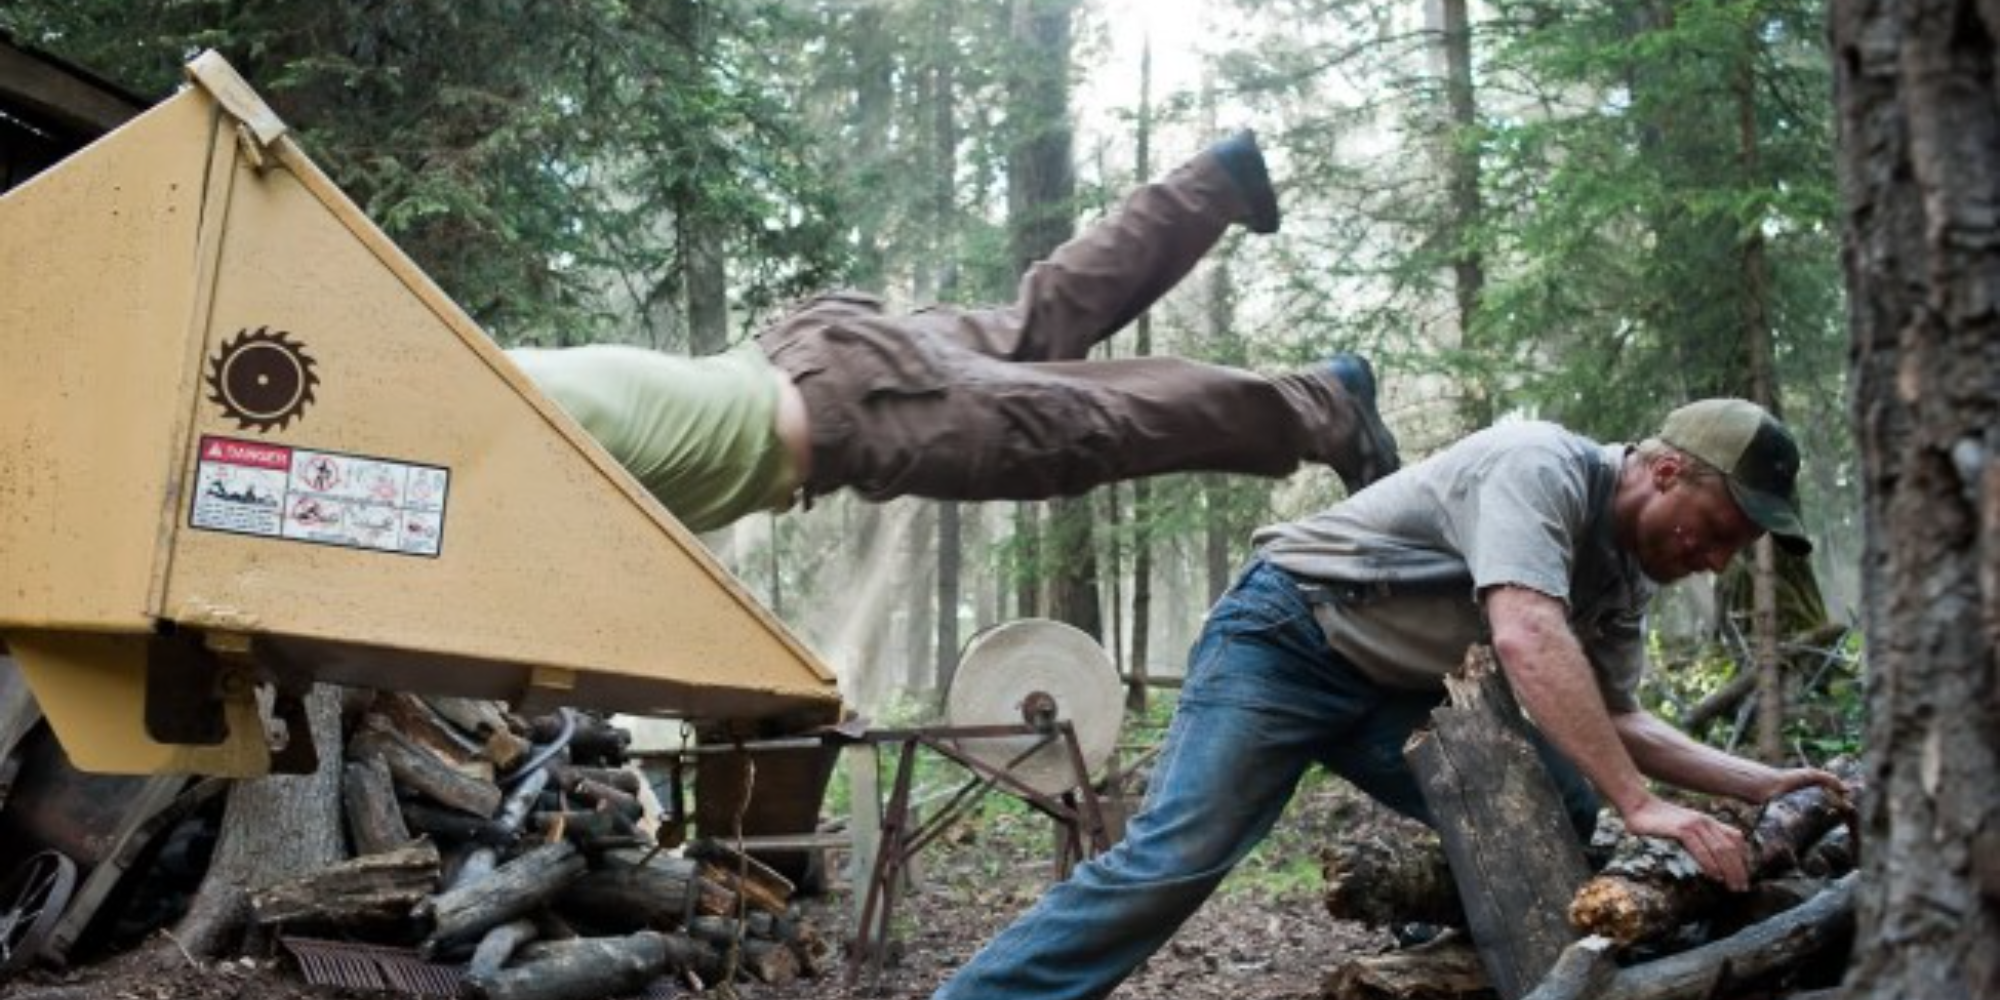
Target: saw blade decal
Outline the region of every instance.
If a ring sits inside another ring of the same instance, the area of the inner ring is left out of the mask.
[[[304,344],[291,339],[287,331],[271,331],[267,326],[241,331],[210,357],[205,380],[212,394],[207,398],[220,406],[225,414],[237,421],[241,429],[267,433],[275,429],[282,430],[315,401],[314,388],[320,380],[313,370],[317,362],[306,352]]]

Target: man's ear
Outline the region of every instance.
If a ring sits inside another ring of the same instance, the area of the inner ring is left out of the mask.
[[[1687,464],[1684,456],[1672,451],[1664,451],[1655,457],[1649,471],[1656,491],[1664,493],[1681,480]]]

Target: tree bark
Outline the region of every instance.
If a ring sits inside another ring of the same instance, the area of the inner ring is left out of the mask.
[[[426,840],[408,846],[329,865],[311,873],[271,885],[250,895],[252,917],[259,925],[304,924],[362,930],[404,924],[418,903],[436,891],[440,876],[440,857],[435,847]]]
[[[584,1000],[588,998],[624,996],[638,992],[668,968],[672,956],[667,935],[649,931],[620,938],[599,938],[560,942],[559,949],[533,944],[525,952],[538,957],[513,967],[502,969],[474,986],[486,1000]]]
[[[463,773],[493,780],[495,773],[493,762],[484,758],[482,744],[461,732],[421,699],[413,695],[387,692],[376,695],[371,712],[382,717],[396,731],[412,742],[429,750],[440,759]]]
[[[457,769],[428,749],[404,736],[385,718],[371,714],[364,719],[362,732],[349,741],[346,754],[357,761],[372,756],[380,757],[398,783],[443,805],[482,818],[491,817],[501,804],[502,793],[493,781]]]
[[[1128,713],[1144,713],[1150,696],[1147,680],[1150,670],[1150,625],[1152,614],[1152,579],[1154,558],[1151,535],[1151,519],[1154,515],[1152,483],[1142,478],[1131,483],[1130,530],[1132,552],[1131,640],[1127,668],[1132,680],[1127,689],[1126,706]],[[1135,175],[1142,184],[1152,177],[1151,149],[1153,125],[1151,45],[1149,36],[1142,49],[1139,103],[1135,124]],[[1150,309],[1136,319],[1132,356],[1143,358],[1152,355],[1152,315]]]
[[[1685,952],[1621,970],[1601,992],[1590,995],[1596,1000],[1697,1000],[1720,995],[1722,986],[1738,986],[1802,965],[1847,943],[1853,934],[1855,876],[1847,876],[1800,906],[1721,940]]]
[[[1565,948],[1550,972],[1523,1000],[1594,1000],[1618,973],[1613,953],[1615,945],[1609,939],[1593,935],[1582,939]]]
[[[433,920],[433,931],[423,947],[427,956],[451,945],[474,941],[490,928],[534,911],[585,872],[586,862],[567,841],[535,848],[504,864],[485,877],[427,899],[417,907],[417,916]]]
[[[194,901],[174,930],[178,948],[201,958],[221,954],[250,916],[249,894],[300,871],[316,870],[343,858],[339,784],[341,772],[339,690],[328,685],[316,685],[304,699],[319,766],[313,775],[265,777],[236,783],[229,793],[218,846]]]
[[[356,855],[367,855],[392,851],[407,845],[412,838],[396,798],[391,775],[385,762],[379,756],[371,756],[363,760],[347,762],[344,769],[345,778],[341,792],[349,832]]]
[[[1460,670],[1445,679],[1452,703],[1432,712],[1433,730],[1414,735],[1405,750],[1434,818],[1465,907],[1469,929],[1498,994],[1505,1000],[1515,1000],[1540,980],[1575,935],[1563,916],[1570,899],[1589,871],[1555,786],[1524,733],[1520,711],[1489,649],[1475,645]]]
[[[1449,214],[1445,232],[1453,274],[1453,292],[1462,351],[1476,357],[1482,349],[1478,337],[1477,316],[1485,278],[1483,257],[1477,243],[1484,213],[1477,139],[1478,121],[1472,54],[1472,35],[1467,0],[1441,0],[1441,40],[1445,64],[1446,126],[1444,133],[1445,172],[1449,183]],[[1477,379],[1465,394],[1459,410],[1469,429],[1478,430],[1491,424],[1493,417],[1492,391],[1486,379]]]
[[[558,911],[601,933],[628,933],[643,929],[665,930],[687,924],[695,915],[695,902],[701,892],[697,862],[681,858],[656,857],[643,866],[614,862],[583,875],[564,888],[553,903]]]
[[[2000,809],[2000,689],[1992,656],[2000,644],[2000,381],[2000,319],[1993,239],[1993,185],[2000,172],[2000,105],[1992,88],[1998,16],[1990,5],[1964,0],[1835,0],[1830,11],[1844,211],[1843,237],[1851,332],[1853,423],[1861,451],[1866,537],[1862,579],[1870,660],[1866,769],[1870,784],[1861,832],[1867,841],[1859,902],[1861,940],[1847,986],[1854,997],[2000,997]]]
[[[1659,838],[1630,838],[1621,845],[1620,855],[1578,890],[1567,911],[1573,925],[1585,933],[1603,936],[1623,946],[1663,937],[1685,923],[1719,907],[1729,897],[1720,884],[1702,874],[1698,866],[1677,843]],[[1817,786],[1796,790],[1767,803],[1750,838],[1753,874],[1762,878],[1795,866],[1799,856],[1840,823],[1852,818],[1852,806]]]
[[[1074,234],[1075,174],[1073,160],[1069,79],[1076,0],[1012,0],[1011,52],[1008,103],[1013,130],[1009,138],[1009,212],[1010,248],[1019,274],[1046,257]],[[1103,639],[1102,615],[1097,593],[1098,574],[1093,512],[1084,498],[1058,498],[1046,503],[1048,514],[1039,546],[1044,579],[1049,586],[1048,615]]]
[[[532,920],[521,919],[502,924],[489,930],[477,945],[464,973],[464,981],[476,992],[484,991],[484,985],[505,966],[516,950],[537,937],[538,929]]]
[[[1322,996],[1327,1000],[1489,1000],[1493,993],[1478,953],[1463,935],[1451,934],[1413,949],[1348,959],[1335,966],[1322,981]]]
[[[1356,921],[1380,927],[1416,921],[1463,928],[1467,919],[1441,843],[1435,836],[1427,835],[1417,838],[1393,841],[1379,838],[1340,844],[1324,850],[1321,856],[1326,908],[1335,919]]]

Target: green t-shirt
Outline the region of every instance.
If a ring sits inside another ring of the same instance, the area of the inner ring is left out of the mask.
[[[756,511],[787,508],[797,484],[793,464],[777,433],[778,387],[776,369],[754,344],[711,357],[689,358],[632,346],[590,345],[563,349],[518,348],[506,352],[539,387],[578,422],[684,525],[697,532],[720,528]]]

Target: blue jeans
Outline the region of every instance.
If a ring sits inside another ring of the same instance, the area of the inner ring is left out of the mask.
[[[1443,695],[1378,687],[1331,650],[1292,576],[1257,561],[1213,609],[1191,656],[1183,691],[1141,811],[1129,821],[1125,839],[1107,853],[1084,864],[989,944],[934,994],[933,1000],[1005,1000],[1103,997],[1168,940],[1274,825],[1309,765],[1317,761],[1398,812],[1430,822],[1421,792],[1400,751],[1407,737],[1441,701]],[[1598,800],[1574,768],[1545,747],[1542,752],[1580,832],[1594,825]]]

